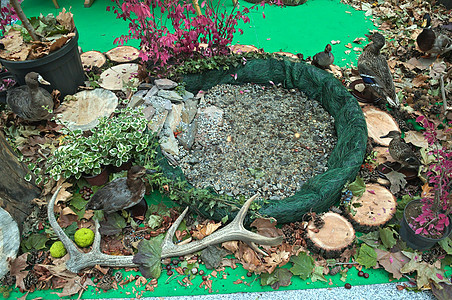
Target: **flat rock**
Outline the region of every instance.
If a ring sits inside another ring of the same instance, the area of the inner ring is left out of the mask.
[[[160,98],[161,97],[165,98],[173,102],[181,102],[183,101],[183,97],[180,96],[177,92],[168,90],[159,90],[157,94]]]
[[[181,134],[177,135],[177,139],[182,146],[187,150],[191,149],[194,143],[196,134],[197,134],[198,124],[196,120],[193,121],[193,122],[185,126],[183,131]]]
[[[8,262],[8,258],[16,258],[20,244],[20,234],[18,226],[16,222],[7,211],[0,207],[0,279],[9,271]]]
[[[207,107],[198,109],[198,113],[203,115],[204,118],[210,119],[216,124],[220,126],[223,122],[223,118],[224,112],[222,109],[217,107],[217,106],[212,105]]]
[[[159,90],[156,86],[153,86],[147,93],[145,97],[146,102],[147,101],[150,100],[153,96],[157,95],[157,94]]]
[[[184,102],[184,108],[183,108],[181,113],[182,121],[188,124],[192,122],[196,115],[198,110],[197,105],[198,105],[198,101],[197,100],[189,99]]]
[[[180,104],[173,104],[172,106],[172,110],[169,112],[165,122],[165,127],[170,129],[173,133],[179,125],[181,121],[181,112],[183,108],[183,104],[182,103]]]
[[[162,129],[169,111],[165,110],[162,110],[164,111],[157,113],[152,117],[151,122],[148,126],[149,129],[154,133],[158,135]]]
[[[148,105],[150,106],[146,106],[143,110],[143,113],[145,118],[150,121],[153,117],[154,116],[156,111],[154,107],[152,105]]]
[[[172,155],[178,156],[179,154],[179,146],[177,141],[171,131],[171,133],[168,137],[167,135],[161,138],[160,141],[160,145],[163,151],[164,151]]]
[[[132,96],[130,101],[127,106],[127,107],[131,108],[135,108],[144,104],[145,102],[144,96],[145,97],[147,93],[147,91],[145,90],[139,90]]]
[[[178,84],[175,82],[171,80],[167,79],[156,79],[154,82],[155,85],[160,89],[167,90],[175,88]]]

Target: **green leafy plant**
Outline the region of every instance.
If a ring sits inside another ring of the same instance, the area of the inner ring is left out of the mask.
[[[116,116],[110,118],[106,117],[100,118],[97,126],[91,130],[89,135],[79,130],[70,130],[66,127],[64,130],[65,135],[61,142],[60,146],[54,151],[52,156],[49,160],[46,173],[56,180],[62,177],[69,178],[72,176],[78,179],[84,174],[99,174],[104,166],[113,165],[118,167],[132,159],[138,159],[141,161],[147,161],[147,165],[152,165],[153,154],[155,150],[156,142],[154,135],[149,132],[147,128],[148,122],[141,111],[127,108],[115,111]]]

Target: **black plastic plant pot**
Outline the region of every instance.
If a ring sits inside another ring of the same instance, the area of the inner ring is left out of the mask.
[[[35,60],[17,61],[11,61],[0,59],[0,63],[11,73],[16,77],[18,83],[21,85],[25,85],[25,75],[28,73],[33,71],[38,73],[47,81],[52,84],[49,86],[41,86],[51,92],[55,89],[60,91],[63,96],[73,94],[77,91],[78,87],[84,83],[84,72],[78,48],[78,32],[75,30],[75,36],[68,41],[61,49],[55,51],[44,57]]]
[[[431,248],[438,242],[448,237],[452,230],[452,225],[450,224],[446,229],[443,236],[437,239],[431,238],[426,237],[420,234],[416,234],[414,230],[409,226],[407,219],[413,216],[417,216],[421,212],[422,202],[419,200],[412,200],[406,205],[401,223],[400,231],[399,233],[402,239],[402,240],[406,242],[407,246],[413,249],[422,251],[427,250]],[[452,221],[450,217],[449,215],[449,220]]]

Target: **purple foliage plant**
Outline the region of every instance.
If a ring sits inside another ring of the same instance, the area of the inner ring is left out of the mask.
[[[135,38],[140,41],[140,58],[159,73],[165,73],[169,66],[178,64],[188,59],[230,54],[229,46],[232,42],[239,20],[249,24],[250,20],[247,14],[253,9],[257,10],[259,6],[265,7],[264,1],[249,8],[240,9],[234,5],[229,13],[223,8],[220,0],[203,0],[200,5],[204,14],[196,15],[192,1],[182,0],[111,0],[116,5],[107,7],[107,11],[113,11],[119,19],[129,21],[129,34],[120,36],[113,43],[121,45]],[[275,5],[282,6],[281,0],[276,0]],[[237,29],[242,34],[243,30]]]
[[[427,173],[428,183],[431,188],[431,192],[421,198],[422,204],[422,213],[413,219],[410,223],[411,228],[417,233],[428,237],[439,238],[443,236],[445,228],[450,224],[449,216],[452,211],[452,196],[451,192],[452,184],[452,152],[448,143],[441,144],[438,135],[439,129],[424,116],[420,116],[415,120],[422,124],[425,129],[424,136],[432,150],[428,153],[435,158],[433,163],[429,165],[429,169]],[[443,127],[442,132],[447,135],[452,131],[451,128],[452,121],[447,124],[442,124]]]

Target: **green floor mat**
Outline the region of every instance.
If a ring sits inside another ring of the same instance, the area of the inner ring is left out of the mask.
[[[214,278],[211,274],[213,270],[207,270],[203,265],[199,266],[212,281],[212,290],[206,289],[205,286],[199,286],[203,283],[202,276],[198,275],[191,281],[193,285],[185,286],[182,283],[184,276],[167,276],[165,271],[162,271],[162,275],[158,280],[158,286],[152,291],[145,291],[144,285],[137,286],[135,280],[127,284],[122,287],[118,285],[118,290],[96,291],[93,287],[89,287],[83,294],[82,299],[99,298],[128,298],[140,296],[155,297],[162,297],[192,295],[221,294],[244,292],[261,292],[274,291],[270,286],[261,286],[260,279],[257,275],[247,276],[247,271],[238,263],[237,268],[233,269],[228,267],[223,271],[219,271]],[[370,275],[368,279],[357,276],[358,270],[352,267],[348,272],[345,282],[341,280],[341,275],[337,274],[333,276],[329,275],[325,276],[327,281],[317,281],[313,283],[311,279],[303,280],[297,276],[292,276],[292,284],[287,287],[280,287],[279,290],[290,290],[343,287],[345,283],[350,283],[352,286],[361,285],[387,283],[391,281],[387,272],[382,269],[362,269]],[[40,297],[43,299],[62,299],[54,292],[61,292],[61,290],[43,290],[30,293],[26,299],[32,299]],[[153,192],[152,194],[145,197],[149,204],[154,204],[163,203],[168,206],[174,205],[169,199],[158,192]],[[16,289],[11,293],[10,299],[16,299],[24,295]],[[141,274],[138,272],[126,272],[122,269],[118,269],[123,273],[123,278]],[[284,268],[289,268],[292,266],[289,262]],[[78,297],[74,296],[71,298],[75,299]],[[407,281],[403,279],[399,281]]]
[[[340,3],[340,0],[310,0],[299,6],[278,7],[274,5],[268,5],[264,8],[260,7],[257,12],[252,10],[249,15],[251,22],[246,24],[239,22],[238,28],[243,29],[244,34],[235,33],[234,43],[251,44],[268,52],[284,51],[304,54],[305,58],[324,50],[326,44],[332,41],[340,41],[340,43],[332,46],[335,57],[335,64],[341,66],[351,63],[356,64],[357,58],[361,52],[345,47],[349,43],[355,47],[362,48],[362,45],[354,44],[353,40],[358,37],[364,37],[364,33],[375,28],[370,20],[367,20],[362,11],[356,11],[350,6]],[[22,7],[28,17],[51,13],[56,14],[64,7],[74,13],[74,19],[80,34],[79,45],[83,51],[96,50],[105,52],[114,47],[113,42],[115,38],[128,33],[128,23],[120,19],[116,19],[115,13],[106,11],[106,7],[113,4],[110,0],[95,0],[91,8],[84,8],[82,0],[57,0],[61,8],[56,10],[51,0],[24,0]],[[232,8],[232,0],[223,0],[223,4],[228,13]],[[240,0],[241,7],[250,7],[252,4]],[[138,41],[132,41],[128,45],[139,47]],[[345,51],[351,52],[347,55]]]

